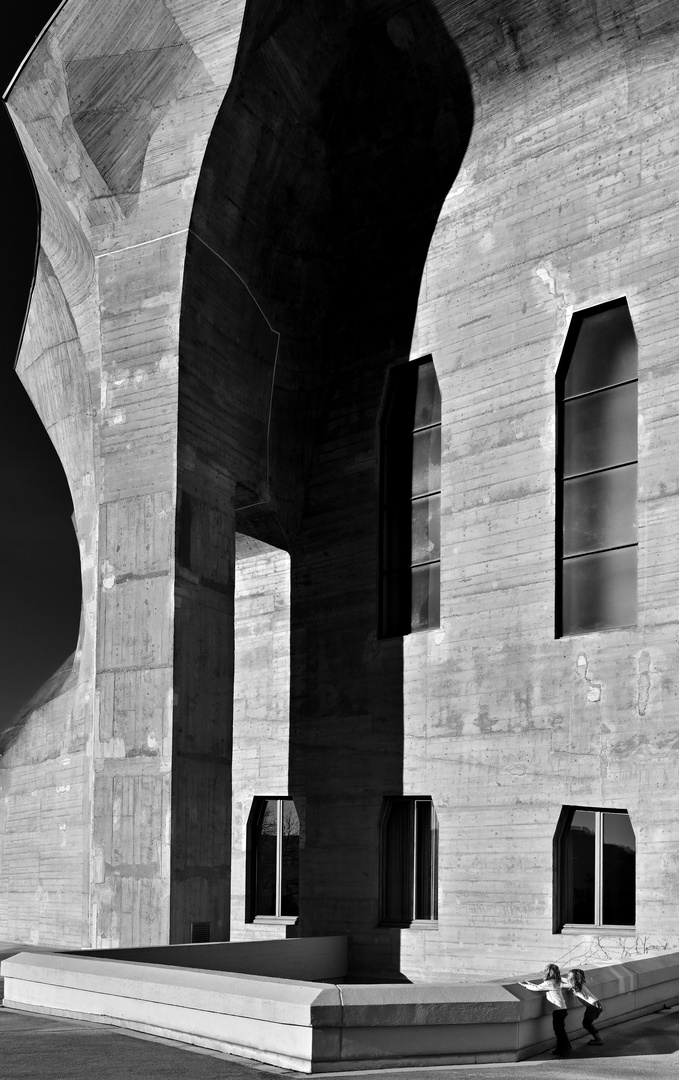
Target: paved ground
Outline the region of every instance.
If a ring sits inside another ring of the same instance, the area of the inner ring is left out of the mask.
[[[114,1028],[0,1008],[0,1077],[4,1080],[272,1080],[301,1075],[203,1051],[187,1049],[165,1041],[124,1033]],[[374,1080],[566,1080],[671,1080],[675,1080],[679,1072],[679,1007],[603,1030],[605,1045],[597,1050],[585,1045],[586,1037],[575,1043],[573,1056],[557,1061],[548,1054],[519,1064],[487,1065],[332,1074],[349,1080],[353,1077]]]

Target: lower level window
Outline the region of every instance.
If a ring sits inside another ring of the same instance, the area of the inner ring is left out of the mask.
[[[555,837],[556,877],[555,932],[561,932],[564,926],[588,928],[633,927],[635,922],[635,836],[629,815],[625,810],[595,809],[564,806]]]
[[[299,847],[300,829],[299,820],[293,800],[288,798],[258,798],[254,802],[250,820],[249,885],[250,902],[249,913],[250,920],[260,917],[280,918],[297,916],[299,908],[298,900],[299,886]]]
[[[382,822],[381,922],[385,924],[406,925],[418,920],[435,920],[437,916],[437,863],[438,829],[436,813],[431,798],[394,797],[386,800]]]

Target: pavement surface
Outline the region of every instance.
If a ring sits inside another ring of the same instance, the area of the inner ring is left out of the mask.
[[[114,1027],[0,1008],[0,1077],[4,1080],[195,1080],[272,1080],[276,1077],[301,1077],[296,1073],[158,1039],[124,1032]],[[566,1059],[555,1059],[548,1053],[523,1062],[492,1065],[434,1067],[320,1074],[348,1079],[355,1077],[389,1080],[569,1080],[671,1080],[679,1076],[679,1006],[601,1031],[605,1044],[599,1048],[586,1046],[587,1035],[574,1042],[574,1053]]]

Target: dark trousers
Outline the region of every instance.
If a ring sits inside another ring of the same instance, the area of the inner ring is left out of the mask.
[[[565,1030],[565,1022],[567,1014],[567,1009],[555,1009],[552,1014],[553,1028],[556,1039],[556,1048],[558,1052],[569,1050],[571,1045]]]
[[[583,1027],[594,1037],[598,1037],[598,1031],[594,1025],[594,1020],[598,1019],[601,1012],[601,1007],[588,1004],[585,1009],[583,1020]]]

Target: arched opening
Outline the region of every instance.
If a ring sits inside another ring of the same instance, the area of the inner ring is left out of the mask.
[[[460,167],[471,134],[473,113],[470,84],[459,52],[432,3],[377,2],[361,5],[314,0],[303,5],[248,3],[233,80],[214,125],[197,188],[185,263],[180,339],[179,484],[184,487],[183,470],[204,462],[234,485],[237,533],[290,553],[290,722],[286,794],[304,806],[304,841],[300,851],[300,933],[353,932],[353,968],[394,976],[399,972],[399,928],[377,930],[379,884],[379,813],[384,799],[403,793],[403,639],[378,642],[379,414],[388,367],[408,358],[425,259],[441,207]],[[341,898],[332,892],[341,879]]]

